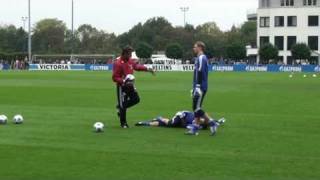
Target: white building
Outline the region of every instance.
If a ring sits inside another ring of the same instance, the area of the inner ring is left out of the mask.
[[[257,11],[258,30],[257,31],[257,48],[261,47],[265,43],[273,43],[279,50],[279,59],[282,59],[284,64],[292,64],[293,62],[290,49],[295,43],[306,43],[313,50],[311,62],[312,61],[319,64],[320,58],[320,0],[259,0],[259,7]],[[248,48],[248,55],[254,56],[258,53],[257,49]],[[257,56],[257,60],[259,63],[259,57]]]

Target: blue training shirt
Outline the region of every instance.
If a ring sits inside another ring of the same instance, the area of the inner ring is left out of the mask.
[[[195,61],[194,77],[193,84],[193,88],[195,88],[197,84],[201,84],[200,85],[202,91],[207,91],[208,87],[208,66],[209,68],[208,62],[209,64],[208,59],[206,55],[201,55],[197,57]]]
[[[190,125],[193,124],[194,119],[195,119],[194,113],[192,112],[185,111],[184,113],[185,117],[185,119],[184,117],[186,125]]]

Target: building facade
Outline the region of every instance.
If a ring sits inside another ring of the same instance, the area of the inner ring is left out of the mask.
[[[313,64],[318,64],[320,60],[320,0],[259,0],[259,7],[257,11],[257,19],[258,23],[257,34],[257,43],[258,49],[266,43],[270,43],[276,46],[279,50],[279,60],[286,64],[294,64],[294,61],[291,56],[291,46],[297,43],[304,43],[308,44],[312,51],[312,57],[309,62]],[[259,64],[259,56],[256,57]]]

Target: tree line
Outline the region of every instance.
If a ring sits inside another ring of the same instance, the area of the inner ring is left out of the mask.
[[[118,54],[122,47],[129,44],[136,48],[138,56],[142,58],[148,58],[152,53],[159,52],[165,52],[169,57],[186,60],[193,58],[192,49],[193,43],[199,40],[204,41],[207,45],[207,52],[208,56],[218,58],[224,58],[236,60],[240,60],[246,58],[246,45],[256,46],[256,22],[252,21],[246,22],[239,26],[234,26],[228,31],[222,31],[215,22],[208,22],[198,26],[188,24],[184,27],[175,27],[166,19],[162,17],[149,18],[145,23],[138,23],[125,33],[118,35],[98,29],[89,24],[84,24],[78,27],[73,34],[63,21],[56,19],[45,19],[41,20],[35,24],[32,30],[32,34],[33,54]],[[22,28],[18,28],[12,25],[0,26],[0,57],[10,57],[10,55],[23,55],[27,53],[27,32]]]

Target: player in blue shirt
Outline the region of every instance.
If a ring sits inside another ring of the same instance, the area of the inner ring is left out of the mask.
[[[187,111],[178,111],[172,119],[162,117],[158,117],[152,120],[148,121],[142,121],[137,123],[136,126],[143,126],[162,127],[182,128],[186,128],[191,125],[194,124],[195,117],[193,112]],[[201,119],[200,125],[200,129],[205,129],[208,127],[209,123],[203,119]],[[215,122],[221,125],[225,123],[225,119],[223,118]]]
[[[213,119],[208,116],[202,108],[203,101],[207,92],[208,88],[208,63],[209,65],[208,59],[204,52],[206,47],[204,43],[200,41],[199,41],[194,44],[193,52],[198,56],[195,60],[194,76],[193,83],[192,98],[193,96],[193,108],[195,116],[195,122],[192,126],[188,126],[189,131],[185,134],[192,135],[198,135],[198,131],[200,128],[201,122],[201,118],[203,118],[206,122],[210,122],[210,126],[211,134],[213,135],[216,133],[218,125],[217,124]]]

